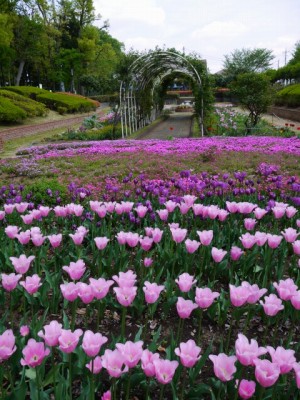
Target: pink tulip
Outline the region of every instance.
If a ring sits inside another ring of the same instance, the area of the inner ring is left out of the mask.
[[[211,230],[205,230],[203,231],[197,231],[197,233],[200,239],[201,244],[205,246],[211,245],[210,244],[213,238],[213,231]]]
[[[55,207],[53,208],[55,209],[53,209],[56,216],[57,217],[66,217],[68,213],[67,209],[65,207],[57,206]]]
[[[185,240],[187,233],[187,229],[175,228],[177,229],[171,228],[171,232],[173,240],[177,243],[180,243]]]
[[[31,216],[32,216],[34,220],[41,220],[42,216],[42,214],[40,210],[35,209],[31,211]]]
[[[254,395],[256,387],[256,385],[255,381],[251,381],[243,379],[242,379],[238,387],[238,392],[239,396],[243,399],[249,399]]]
[[[20,335],[24,337],[28,335],[30,333],[30,329],[28,325],[22,325],[20,328]]]
[[[256,240],[256,244],[260,247],[264,245],[267,241],[268,237],[266,233],[257,231],[254,235]]]
[[[158,359],[153,361],[153,363],[155,367],[155,376],[158,381],[162,384],[168,384],[172,380],[175,373],[175,371],[179,364],[177,361],[173,361],[167,360]]]
[[[26,230],[21,232],[15,236],[22,245],[24,245],[28,244],[31,238],[31,235],[30,230]]]
[[[78,289],[77,285],[73,282],[69,282],[71,283],[61,284],[60,287],[61,291],[64,298],[69,301],[72,302],[77,299],[78,295]]]
[[[39,209],[40,212],[42,217],[47,217],[51,210],[51,208],[46,206],[40,206]]]
[[[132,248],[136,247],[139,242],[139,234],[137,233],[127,232],[126,235],[126,242],[128,246]]]
[[[274,214],[275,219],[279,219],[283,217],[285,213],[286,208],[284,208],[286,207],[276,206],[272,208],[273,216]]]
[[[249,234],[248,232],[244,234],[239,238],[241,240],[242,244],[245,249],[249,249],[253,247],[256,243],[256,239],[254,235]]]
[[[293,279],[289,278],[285,280],[280,280],[279,283],[274,282],[273,284],[276,289],[279,296],[282,300],[286,300],[286,301],[291,299],[293,295],[295,295],[298,289],[297,285],[295,284]]]
[[[38,332],[38,336],[42,338],[48,346],[56,346],[60,343],[59,342],[58,340],[62,332],[62,324],[55,320],[53,320],[47,325],[43,326],[44,332],[42,330]]]
[[[209,288],[196,288],[196,294],[195,301],[200,308],[205,309],[209,308],[212,304],[215,298],[219,297],[220,293],[218,292],[211,292],[213,291]]]
[[[34,246],[39,247],[43,244],[46,239],[47,238],[40,234],[36,234],[31,236],[31,240],[34,245]]]
[[[220,211],[219,209],[218,215],[218,219],[222,222],[226,220],[229,214],[229,212],[223,209],[221,209]]]
[[[151,283],[145,280],[143,290],[145,295],[145,299],[148,304],[152,304],[156,302],[158,299],[160,294],[164,289],[165,288],[164,285],[157,285],[157,283]]]
[[[99,333],[93,333],[92,331],[88,330],[84,333],[82,344],[82,348],[87,355],[87,356],[92,357],[96,357],[100,350],[103,344],[105,344],[108,340],[108,338]]]
[[[145,267],[150,267],[153,263],[153,259],[145,257],[143,262]]]
[[[34,219],[34,218],[33,214],[29,213],[31,214],[21,215],[21,218],[24,224],[28,225],[32,224],[32,223]]]
[[[148,208],[146,206],[140,205],[139,206],[135,208],[135,212],[136,211],[139,218],[144,218],[148,211]]]
[[[12,330],[11,329],[4,331],[0,336],[0,364],[4,361],[8,359],[16,350],[17,348],[15,345],[15,337]]]
[[[61,334],[58,339],[59,345],[59,349],[63,352],[68,354],[73,352],[77,345],[79,341],[80,337],[83,333],[82,329],[78,329],[73,332],[70,330],[62,329]]]
[[[112,277],[115,282],[117,283],[119,287],[129,287],[127,288],[133,287],[136,281],[136,274],[131,270],[129,270],[125,272],[119,272],[119,275],[115,275]]]
[[[238,211],[239,213],[244,214],[250,214],[257,206],[257,205],[252,203],[246,202],[239,202],[238,204],[237,202]]]
[[[34,275],[26,277],[25,281],[21,281],[20,283],[21,287],[22,285],[26,291],[31,295],[37,292],[39,288],[42,284],[40,281],[41,281],[41,278],[36,274],[34,274]]]
[[[134,204],[133,202],[125,201],[121,201],[121,204],[123,208],[123,212],[126,213],[130,213],[132,211]]]
[[[59,247],[62,241],[62,234],[53,234],[48,236],[48,240],[49,240],[52,247],[55,248]]]
[[[87,364],[86,363],[86,367],[90,370],[91,373],[95,374],[99,374],[102,369],[102,365],[101,358],[100,356],[97,356]]]
[[[158,228],[154,228],[152,231],[152,238],[154,242],[155,243],[159,243],[161,240],[163,235],[163,231]]]
[[[6,214],[12,214],[15,208],[15,204],[4,204],[4,210]]]
[[[172,201],[173,200],[170,200],[164,203],[165,208],[166,206],[167,211],[171,213],[171,211],[172,213],[177,206],[177,203]]]
[[[253,212],[255,216],[255,218],[259,220],[263,218],[267,213],[267,210],[257,207]]]
[[[294,364],[296,361],[296,359],[294,355],[296,351],[289,349],[284,349],[284,348],[280,346],[275,349],[274,348],[270,346],[266,346],[266,348],[271,356],[272,362],[278,365],[280,369],[280,374],[285,374],[289,372],[293,369]]]
[[[95,244],[96,242],[96,248],[97,246],[98,250],[101,250],[105,249],[109,241],[110,240],[106,237],[96,237],[95,239],[94,237]]]
[[[195,240],[186,239],[185,244],[187,252],[191,254],[198,250],[199,246],[200,246],[200,242],[199,242]]]
[[[83,275],[86,269],[86,268],[85,264],[83,260],[79,259],[79,260],[75,262],[71,262],[69,266],[63,266],[62,269],[68,273],[69,277],[73,280],[80,280]]]
[[[300,227],[300,219],[297,219],[296,221],[296,225],[299,229]]]
[[[98,201],[96,201],[90,200],[89,203],[91,210],[95,212],[97,208],[101,206],[102,203]]]
[[[112,377],[118,378],[119,377],[124,373],[128,371],[128,366],[125,365],[125,361],[123,356],[120,351],[116,349],[113,351],[109,349],[106,349],[104,354],[101,359],[102,362],[102,366],[107,370],[108,374]]]
[[[238,261],[240,257],[244,254],[244,251],[240,248],[236,246],[232,246],[231,250],[230,251],[230,256],[233,261]]]
[[[209,207],[208,205],[207,211],[207,215],[209,218],[214,220],[215,219],[218,217],[220,211],[219,207],[214,205],[210,205]]]
[[[127,234],[125,232],[121,231],[117,233],[116,237],[119,244],[120,245],[125,245],[126,243],[126,238]]]
[[[212,247],[211,254],[213,259],[216,263],[220,263],[223,259],[227,253],[227,251],[220,249],[215,248],[217,247]]]
[[[120,215],[124,212],[123,205],[122,205],[118,203],[115,205],[114,211],[115,211],[117,215]]]
[[[0,221],[4,219],[5,217],[5,211],[1,211],[0,209]]]
[[[249,230],[253,230],[257,222],[255,219],[251,218],[247,218],[245,219],[244,220],[244,225],[245,229]]]
[[[75,232],[74,234],[69,234],[69,235],[72,239],[74,243],[74,244],[78,246],[82,244],[83,241],[85,236],[83,234],[79,232]]]
[[[179,348],[175,348],[175,353],[180,359],[182,365],[188,368],[192,368],[197,362],[200,358],[200,356],[201,348],[197,346],[194,340],[188,340],[185,344],[184,342],[180,343]]]
[[[231,302],[235,307],[239,307],[243,305],[247,302],[249,295],[250,294],[248,288],[244,286],[240,286],[236,287],[235,286],[230,284],[229,286],[230,288],[230,298]]]
[[[191,207],[185,203],[180,203],[178,206],[179,210],[180,208],[180,212],[182,215],[186,215]]]
[[[296,310],[300,310],[300,290],[298,290],[291,298],[290,300],[293,306]]]
[[[183,200],[188,206],[192,207],[195,202],[197,199],[197,197],[193,195],[185,195],[183,196]]]
[[[293,218],[297,212],[297,209],[295,208],[296,207],[290,206],[286,208],[286,214],[287,218]]]
[[[280,367],[276,364],[273,363],[266,359],[262,360],[257,358],[254,362],[255,366],[255,377],[261,386],[265,387],[269,387],[275,384],[275,383],[278,379],[280,374]]]
[[[134,300],[136,296],[137,292],[137,287],[135,286],[131,286],[133,287],[123,287],[113,288],[116,294],[117,300],[120,304],[126,307],[130,306]]]
[[[234,356],[228,356],[223,353],[218,354],[220,355],[209,355],[210,360],[213,362],[214,368],[214,372],[217,378],[224,382],[229,381],[233,379],[233,375],[236,371],[235,363],[238,357]]]
[[[196,216],[202,215],[204,206],[202,205],[204,204],[194,204],[192,207],[195,217]]]
[[[294,253],[295,254],[299,256],[300,256],[300,240],[296,240],[293,244],[292,242],[292,245]]]
[[[163,210],[158,210],[156,211],[159,216],[159,218],[163,221],[167,221],[169,213],[167,209],[161,209]]]
[[[255,284],[251,285],[251,284],[245,281],[243,281],[241,285],[243,287],[247,288],[249,294],[247,299],[247,303],[250,304],[255,304],[266,292],[267,294],[267,289],[263,288],[264,289],[260,289],[257,284]]]
[[[183,292],[189,292],[191,288],[197,281],[198,280],[193,278],[195,277],[187,273],[181,273],[183,274],[179,275],[178,279],[175,279],[175,281],[179,287],[179,289]]]
[[[106,280],[103,278],[96,279],[92,278],[89,278],[90,285],[93,291],[94,297],[99,300],[103,299],[107,294],[110,288],[114,283],[114,281],[112,280]]]
[[[157,353],[152,353],[147,349],[143,351],[141,358],[141,366],[144,372],[147,377],[151,377],[155,376],[155,371],[154,360],[158,360],[159,358],[159,354]]]
[[[111,400],[112,396],[111,398],[111,391],[109,390],[107,391],[102,395],[101,400]]]
[[[94,291],[93,289],[90,285],[83,282],[78,282],[76,285],[78,289],[78,296],[84,304],[88,304],[92,302],[94,299]]]
[[[189,318],[193,310],[197,308],[197,304],[194,303],[190,300],[185,300],[184,298],[180,297],[179,296],[176,305],[177,311],[180,318],[184,319]]]
[[[22,351],[23,357],[25,357],[20,360],[22,366],[28,366],[32,368],[34,368],[37,366],[41,365],[45,357],[49,355],[50,351],[49,349],[45,348],[44,343],[42,342],[37,342],[37,341],[33,339],[29,339],[29,340],[27,344]]]
[[[242,365],[247,366],[254,366],[254,360],[261,356],[262,355],[267,353],[267,349],[263,347],[259,347],[257,341],[253,339],[252,338],[250,343],[247,337],[240,333],[239,332],[238,337],[238,338],[235,343],[235,350],[237,358]]]
[[[285,230],[281,232],[283,236],[288,243],[292,243],[295,242],[299,234],[300,233],[297,233],[296,229],[292,228],[286,228]]]
[[[116,348],[119,350],[122,355],[124,360],[124,364],[129,368],[133,368],[137,365],[140,360],[142,356],[143,350],[142,345],[143,347],[143,341],[131,342],[133,341],[128,341],[124,343],[126,344],[118,343],[116,344]]]
[[[178,229],[180,227],[179,224],[180,223],[169,223],[168,225],[171,231],[171,229]]]
[[[234,202],[232,202],[226,201],[226,206],[229,212],[232,213],[236,213],[238,210],[238,203]]]
[[[22,277],[22,275],[20,274],[10,273],[12,274],[6,274],[2,273],[1,276],[2,281],[2,285],[5,290],[9,292],[15,289],[19,282],[19,281]]]
[[[105,205],[99,205],[94,211],[96,212],[99,217],[103,219],[106,215],[107,213],[107,209]]]
[[[280,311],[284,309],[284,307],[282,304],[282,300],[278,298],[275,294],[271,294],[268,296],[264,297],[265,303],[262,302],[264,301],[260,301],[260,304],[263,306],[265,314],[269,316],[274,316]]]
[[[15,237],[17,236],[20,229],[19,227],[15,226],[8,225],[5,229],[5,232],[7,236],[11,239],[17,238]]]
[[[283,238],[282,236],[276,235],[267,234],[267,236],[268,246],[273,249],[277,248],[281,242]]]
[[[153,239],[148,237],[148,236],[143,237],[145,238],[140,238],[139,240],[141,247],[144,251],[149,251],[152,246],[153,242]]]
[[[27,209],[29,204],[25,202],[23,202],[15,204],[15,207],[18,213],[24,213]]]

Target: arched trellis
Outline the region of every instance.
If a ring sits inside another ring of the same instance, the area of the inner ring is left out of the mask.
[[[196,69],[187,58],[180,54],[170,51],[154,51],[139,57],[130,65],[127,78],[121,82],[120,89],[120,112],[122,131],[122,138],[126,137],[141,128],[150,123],[158,117],[158,110],[154,108],[150,112],[146,113],[142,106],[141,101],[143,94],[148,91],[152,97],[155,87],[161,83],[167,76],[175,72],[181,73],[191,78],[200,89],[201,97],[201,115],[199,115],[199,121],[202,137],[203,135],[203,94],[201,77]]]

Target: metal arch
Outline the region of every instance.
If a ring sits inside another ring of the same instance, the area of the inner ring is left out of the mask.
[[[200,75],[190,61],[180,54],[170,51],[155,51],[139,57],[132,63],[129,69],[127,81],[121,81],[120,90],[120,111],[122,131],[122,138],[126,137],[142,127],[147,123],[152,122],[157,116],[156,110],[152,111],[150,116],[143,115],[138,99],[139,94],[146,90],[151,90],[152,98],[155,87],[167,76],[174,72],[179,72],[189,76],[202,88],[202,81]],[[201,96],[201,112],[200,121],[201,133],[203,137],[203,96]],[[162,61],[158,65],[157,61]]]

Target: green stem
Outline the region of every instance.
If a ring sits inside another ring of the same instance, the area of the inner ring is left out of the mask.
[[[72,353],[70,353],[69,356],[69,400],[72,400]]]
[[[129,400],[130,388],[131,379],[129,378],[131,378],[130,374],[130,370],[129,369],[128,378],[126,392],[126,400]]]
[[[231,337],[232,329],[235,319],[235,313],[233,310],[232,317],[230,324],[229,331],[227,336],[226,351],[227,353],[228,351]]]
[[[187,373],[186,368],[184,368],[183,373],[182,387],[181,391],[180,400],[184,400],[185,389],[186,383]]]
[[[241,381],[243,376],[244,370],[245,368],[243,364],[242,367],[237,377],[238,383],[238,384],[235,394],[234,400],[237,400],[238,398],[238,393]]]
[[[93,373],[94,367],[94,357],[92,360],[92,365],[90,377],[90,400],[94,400],[95,396],[94,378],[94,371]]]
[[[150,381],[149,383],[148,378],[146,378],[146,387],[145,400],[148,400],[149,395]]]
[[[127,308],[125,307],[122,308],[122,312],[121,329],[121,338],[123,342],[125,338],[125,334],[126,318]]]
[[[263,396],[265,389],[264,387],[260,386],[258,395],[257,400],[262,400],[263,398]]]
[[[37,396],[38,400],[40,400],[40,391],[41,389],[40,384],[39,373],[39,369],[37,366],[36,371],[36,380],[37,392]],[[13,389],[12,387],[12,391],[13,393]]]
[[[164,396],[163,398],[165,387],[165,385],[161,384],[161,387],[159,400],[163,400]]]
[[[53,384],[54,396],[55,400],[57,398],[56,393],[56,376],[55,359],[55,347],[52,347],[51,357],[53,372]]]
[[[203,310],[201,307],[199,310],[198,330],[198,337],[197,342],[199,346],[201,338],[202,330],[202,322],[203,314]]]
[[[71,309],[72,313],[71,326],[71,330],[74,331],[75,325],[76,316],[76,312],[77,300],[73,301],[72,304]]]

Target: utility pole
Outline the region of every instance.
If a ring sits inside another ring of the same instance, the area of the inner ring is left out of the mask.
[[[284,54],[285,58],[284,56],[285,64],[284,64],[286,67],[287,57],[287,51],[285,48]]]

